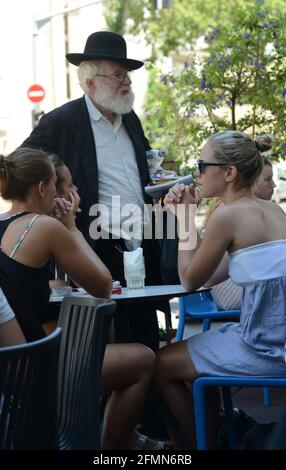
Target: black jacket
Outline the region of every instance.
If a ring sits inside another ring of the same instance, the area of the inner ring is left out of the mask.
[[[92,205],[98,203],[98,173],[96,153],[96,147],[87,107],[84,97],[68,103],[44,115],[29,137],[23,142],[22,146],[27,147],[38,148],[55,153],[64,160],[69,168],[80,195],[82,212],[77,217],[77,225],[91,246],[97,253],[110,270],[114,278],[124,283],[123,260],[122,254],[118,252],[112,240],[101,240],[97,242],[90,237],[89,230],[93,217],[88,215]],[[134,310],[136,314],[132,316],[133,320],[130,324],[130,334],[128,340],[134,340],[144,343],[154,350],[158,350],[158,326],[156,314],[156,307],[170,314],[169,302],[163,301],[160,305],[149,303],[147,310],[145,305],[136,305]],[[144,192],[144,186],[150,181],[146,156],[146,150],[150,149],[149,143],[145,136],[139,119],[133,111],[123,116],[123,122],[126,130],[133,144],[145,202],[151,205],[152,201]],[[146,285],[161,284],[160,261],[160,245],[158,240],[152,239],[145,239],[143,244],[146,272]],[[120,327],[124,333],[126,329],[126,320],[124,315],[118,315],[118,322],[115,326],[119,340],[126,340],[126,335],[120,333]],[[121,306],[127,310],[132,306]],[[118,324],[122,323],[122,328]]]
[[[37,126],[23,143],[22,147],[38,148],[55,153],[64,160],[69,168],[80,195],[82,212],[77,217],[77,226],[83,233],[88,242],[94,247],[94,242],[89,235],[89,228],[92,218],[89,214],[90,207],[98,202],[98,173],[95,143],[89,116],[84,97],[67,103],[44,115]],[[144,186],[150,181],[145,151],[151,148],[145,135],[138,116],[133,111],[123,116],[123,123],[134,147],[145,203],[152,203],[151,199],[144,193]]]

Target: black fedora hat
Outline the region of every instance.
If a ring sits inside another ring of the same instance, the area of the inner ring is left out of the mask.
[[[139,68],[145,64],[140,61],[127,58],[127,52],[126,43],[123,37],[116,33],[105,31],[100,31],[92,34],[87,38],[85,48],[83,53],[70,53],[66,54],[67,60],[74,65],[78,66],[82,61],[99,59],[100,60],[104,59],[119,62],[127,67],[128,70],[134,70]]]

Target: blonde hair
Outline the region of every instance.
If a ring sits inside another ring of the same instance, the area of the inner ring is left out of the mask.
[[[260,151],[264,151],[264,144],[263,144],[257,140],[253,140],[250,136],[242,132],[229,130],[216,133],[207,140],[212,144],[214,152],[214,157],[221,163],[235,166],[238,170],[238,177],[236,185],[236,188],[251,187],[263,169],[263,158]]]
[[[205,216],[202,226],[202,228],[205,228],[210,217],[215,210],[222,204],[222,200],[218,197],[213,197],[211,200],[209,205],[208,206]]]
[[[250,139],[255,145],[257,151],[261,154],[265,152],[268,154],[269,150],[271,150],[273,141],[273,137],[269,134],[264,134],[260,136],[257,136],[255,140]],[[218,197],[213,197],[211,200],[207,210],[205,216],[203,223],[203,228],[205,228],[208,221],[213,212],[222,204],[222,200]],[[261,155],[262,163],[263,163],[261,171],[262,171],[264,165],[268,165],[272,167],[271,163],[265,155]],[[244,136],[249,137],[245,133]],[[217,134],[222,134],[221,132]],[[234,145],[235,149],[237,147]],[[247,169],[250,171],[250,168]],[[216,154],[216,158],[218,158],[217,156]],[[232,131],[227,131],[230,132]],[[238,133],[241,134],[243,133]]]
[[[91,61],[90,60],[86,61],[82,61],[78,67],[77,73],[78,75],[79,83],[83,91],[87,94],[88,92],[87,80],[91,80],[94,79],[99,70],[101,62],[100,60],[95,60]]]
[[[48,183],[52,177],[54,172],[53,155],[38,149],[24,148],[19,148],[6,157],[0,154],[0,187],[1,197],[5,200],[11,200],[15,199],[21,201],[25,200],[30,189],[34,185],[42,181]]]
[[[264,154],[264,153],[267,155],[263,155],[264,157],[268,155],[270,150],[272,149],[272,146],[274,138],[271,134],[262,134],[264,135],[256,136],[255,141],[259,146],[260,152]]]

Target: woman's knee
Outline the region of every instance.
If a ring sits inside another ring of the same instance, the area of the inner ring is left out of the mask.
[[[186,345],[183,341],[179,343],[175,343],[162,349],[157,352],[157,355],[155,367],[155,378],[157,381],[172,380],[178,380],[191,381],[198,375],[195,369],[187,351]]]
[[[122,344],[111,344],[107,346],[102,371],[102,389],[104,393],[108,393],[111,391],[126,387],[142,381],[146,382],[150,381],[154,371],[155,359],[155,355],[153,351],[144,345],[135,343]]]
[[[160,380],[165,378],[169,378],[171,372],[172,354],[168,348],[168,347],[159,350],[156,355],[155,372],[155,378],[156,380]]]

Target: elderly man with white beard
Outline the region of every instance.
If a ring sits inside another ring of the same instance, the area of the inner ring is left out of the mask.
[[[66,56],[68,61],[78,67],[78,76],[80,85],[84,92],[84,97],[69,102],[44,115],[37,126],[21,146],[38,148],[58,154],[69,168],[81,198],[81,211],[77,216],[77,224],[86,239],[110,270],[114,279],[125,285],[123,265],[123,251],[131,251],[142,245],[145,260],[146,276],[146,285],[161,284],[159,241],[152,239],[144,239],[142,232],[143,221],[141,216],[138,231],[138,213],[143,213],[144,203],[152,204],[152,200],[144,193],[144,187],[150,180],[145,152],[151,149],[138,117],[132,109],[134,97],[131,87],[131,72],[143,66],[143,62],[128,58],[125,40],[120,34],[104,31],[92,33],[88,38],[83,53],[70,53]],[[120,306],[115,316],[115,332],[117,341],[134,341],[143,343],[156,351],[159,345],[159,337],[156,310],[156,304],[132,304]],[[129,230],[130,224],[124,225],[128,218],[121,209],[129,204],[138,209],[137,215],[134,219],[135,233]],[[98,204],[104,208],[100,217],[96,218]],[[169,307],[165,304],[160,306],[163,310]]]

